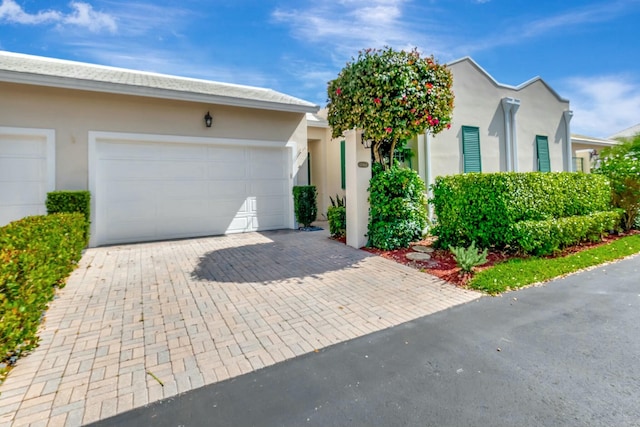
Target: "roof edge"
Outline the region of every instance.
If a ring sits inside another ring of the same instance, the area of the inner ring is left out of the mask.
[[[498,87],[499,87],[516,91],[520,91],[530,85],[539,81],[557,98],[561,101],[569,103],[571,101],[561,96],[543,79],[539,76],[534,77],[517,86],[510,85],[498,82],[495,78],[474,60],[470,56],[466,56],[450,62],[445,65],[450,66],[466,61],[470,63],[486,76],[491,81]]]

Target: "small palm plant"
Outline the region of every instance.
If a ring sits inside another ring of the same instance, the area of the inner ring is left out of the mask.
[[[463,273],[469,274],[473,273],[473,268],[487,263],[488,249],[480,251],[475,247],[475,242],[473,242],[468,248],[448,246],[451,252],[452,252],[456,261],[457,265]]]

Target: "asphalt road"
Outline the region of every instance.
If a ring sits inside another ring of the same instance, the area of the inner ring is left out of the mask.
[[[230,380],[212,385],[98,422],[100,426],[499,426],[640,426],[640,255],[632,258],[535,287],[493,298],[489,297],[393,328],[344,343]]]

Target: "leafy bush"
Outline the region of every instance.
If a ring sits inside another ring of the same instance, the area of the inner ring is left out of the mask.
[[[427,216],[426,203],[424,195],[425,187],[424,183],[415,171],[395,166],[383,171],[381,166],[376,164],[369,188],[370,214],[368,229],[368,246],[389,250],[401,247],[407,247],[410,242],[420,238],[427,223]]]
[[[624,210],[623,227],[628,230],[634,227],[640,210],[640,134],[629,140],[621,142],[620,144],[603,150],[599,166],[594,172],[608,177],[611,184],[611,189],[612,201],[615,206]]]
[[[48,214],[61,213],[71,213],[78,212],[84,215],[86,223],[85,240],[88,244],[89,237],[90,217],[90,191],[55,191],[47,193],[46,206]]]
[[[327,215],[329,226],[331,236],[336,237],[344,237],[346,234],[346,208],[343,206],[330,206],[327,211]]]
[[[54,295],[55,287],[64,287],[64,281],[80,258],[86,242],[85,238],[86,222],[85,217],[79,213],[61,213],[44,216],[27,217],[0,228],[0,362],[12,364],[19,357],[36,346],[38,339],[36,335],[43,312]]]
[[[605,177],[592,174],[528,172],[530,173],[497,173],[483,174],[473,173],[458,175],[437,177],[432,189],[434,198],[429,201],[433,204],[437,222],[432,233],[438,236],[437,244],[441,247],[456,246],[465,246],[475,241],[480,247],[505,247],[513,243],[515,239],[513,224],[523,221],[537,221],[583,215],[610,210],[610,191],[608,181]]]
[[[600,241],[603,234],[619,228],[620,221],[623,214],[622,210],[605,212],[598,212],[588,215],[537,221],[522,221],[514,224],[515,244],[525,252],[537,255],[544,255],[551,254],[561,249],[578,243],[585,240]]]
[[[471,273],[474,267],[487,263],[488,249],[480,251],[477,249],[473,241],[469,248],[449,246],[449,249],[453,254],[458,267],[465,273]]]
[[[317,192],[316,187],[311,185],[311,186],[293,186],[294,205],[294,209],[296,220],[305,227],[309,227],[313,221],[317,220]]]

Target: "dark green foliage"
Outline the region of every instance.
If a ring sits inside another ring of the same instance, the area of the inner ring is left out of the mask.
[[[393,166],[387,170],[382,170],[382,166],[374,165],[374,174],[370,182],[369,192],[370,210],[368,232],[368,246],[389,250],[401,247],[407,247],[410,242],[421,238],[427,223],[426,201],[424,196],[425,184],[414,170]]]
[[[330,206],[327,211],[327,215],[329,226],[331,236],[336,237],[344,237],[346,234],[346,210],[345,206]]]
[[[293,186],[294,205],[294,209],[296,220],[305,227],[309,227],[313,221],[317,220],[317,191],[315,186]]]
[[[473,241],[472,244],[467,248],[450,246],[449,248],[453,255],[458,267],[465,273],[471,273],[474,267],[482,265],[487,262],[488,248],[481,251],[477,249]]]
[[[610,180],[613,205],[624,210],[623,227],[628,230],[634,227],[640,211],[640,134],[628,140],[623,141],[618,145],[603,150],[599,168],[593,172],[607,176]]]
[[[332,206],[337,207],[344,207],[346,203],[346,197],[342,197],[342,199],[339,194],[336,194],[336,196],[335,200],[330,196],[329,198],[332,205]]]
[[[61,213],[71,213],[78,212],[84,215],[86,222],[86,230],[85,239],[88,244],[89,237],[90,217],[90,191],[55,191],[47,193],[46,206],[48,214]]]
[[[81,213],[60,213],[44,216],[27,217],[0,228],[0,362],[11,364],[24,353],[34,348],[38,340],[36,333],[43,313],[48,303],[54,297],[55,288],[64,286],[65,280],[80,259],[85,243],[86,220]]]
[[[475,241],[479,247],[494,247],[503,248],[514,244],[516,237],[513,225],[521,221],[540,221],[552,219],[587,215],[597,212],[610,210],[610,193],[608,181],[605,177],[591,174],[530,172],[528,173],[497,173],[485,174],[473,173],[458,175],[437,177],[433,189],[433,204],[437,220],[433,233],[438,236],[437,244],[444,248],[451,246],[465,246]]]
[[[525,252],[537,255],[548,255],[567,247],[586,240],[593,241],[600,241],[603,235],[618,229],[623,214],[622,210],[599,212],[587,215],[537,221],[522,221],[514,224],[515,244]]]

